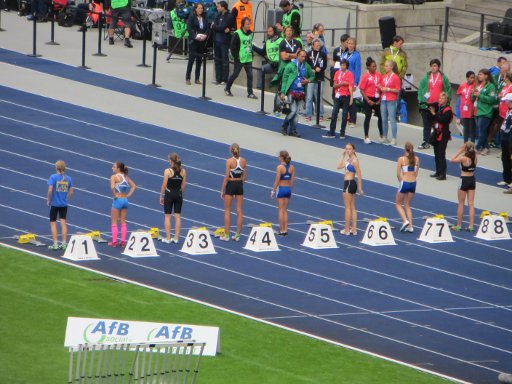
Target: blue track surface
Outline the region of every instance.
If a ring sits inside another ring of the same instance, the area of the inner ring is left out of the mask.
[[[422,216],[440,212],[451,214],[457,209],[454,204],[418,194],[414,202],[416,234],[393,233],[398,246],[370,247],[360,243],[365,225],[361,222],[358,238],[337,236],[338,249],[314,250],[301,246],[307,229],[306,221],[324,219],[342,220],[343,214],[339,174],[296,163],[299,177],[290,206],[290,237],[278,239],[281,252],[253,253],[243,249],[249,229],[240,243],[215,241],[216,255],[190,256],[180,252],[180,247],[157,243],[159,258],[131,259],[104,245],[95,245],[101,260],[80,263],[91,268],[236,311],[474,383],[495,382],[498,371],[510,371],[512,356],[512,254],[510,241],[484,242],[466,233],[455,233],[454,243],[432,245],[417,241]],[[57,159],[65,159],[77,190],[69,212],[70,233],[88,230],[108,231],[110,204],[109,181],[112,161],[127,161],[131,176],[139,187],[131,200],[128,218],[129,230],[162,226],[163,217],[158,198],[166,156],[171,150],[179,153],[187,169],[189,182],[183,211],[184,227],[203,225],[213,228],[223,225],[223,209],[219,194],[228,146],[177,132],[89,110],[0,86],[0,236],[5,244],[16,244],[9,237],[22,232],[49,234],[46,201],[46,182]],[[275,157],[244,151],[250,167],[244,206],[245,224],[276,220],[277,209],[267,194],[274,178]],[[397,217],[393,201],[396,188],[365,181],[365,197],[356,201],[360,220],[377,216]],[[209,108],[229,119],[229,108],[191,99],[186,102],[194,109]],[[168,93],[134,84],[130,94],[152,98],[164,97]],[[68,68],[68,77],[81,80],[85,72]],[[50,71],[51,65],[30,59],[30,65]],[[387,147],[383,157],[395,158],[396,154]],[[241,118],[251,122],[255,117],[247,112]],[[55,253],[39,248],[41,253],[57,258]]]

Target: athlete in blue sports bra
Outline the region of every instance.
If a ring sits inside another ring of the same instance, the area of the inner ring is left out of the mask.
[[[107,244],[110,246],[115,247],[117,246],[118,228],[118,221],[121,220],[121,239],[120,246],[124,247],[126,243],[127,228],[126,223],[126,217],[128,205],[128,198],[134,193],[136,186],[128,176],[128,169],[123,162],[115,162],[112,167],[113,174],[110,180],[110,186],[113,197],[113,201],[112,205],[111,214],[112,241]]]
[[[396,196],[396,209],[403,221],[400,231],[414,232],[414,228],[412,222],[412,217],[411,202],[414,196],[416,188],[416,181],[419,170],[419,158],[414,153],[414,145],[410,142],[406,142],[404,148],[405,152],[403,156],[399,157],[397,161],[397,177],[400,184]]]
[[[221,237],[220,240],[225,241],[230,241],[231,204],[233,197],[236,201],[237,219],[237,230],[231,239],[239,242],[243,219],[242,209],[243,199],[243,183],[245,182],[247,173],[247,163],[245,159],[240,156],[240,148],[238,144],[235,143],[231,145],[230,150],[232,157],[226,160],[226,169],[221,191],[221,197],[224,201],[224,206],[225,210],[224,214],[225,230],[225,236]]]
[[[287,211],[290,197],[291,199],[292,190],[295,178],[295,169],[293,165],[290,166],[291,158],[288,152],[283,150],[279,154],[279,159],[280,163],[276,169],[276,176],[271,195],[272,199],[275,195],[278,205],[279,235],[284,236],[288,235],[287,229],[288,225],[288,216]]]
[[[363,197],[362,182],[362,176],[355,150],[355,146],[348,142],[343,153],[342,158],[338,164],[337,168],[346,170],[344,178],[343,197],[345,208],[345,228],[339,232],[346,235],[357,235],[357,212],[355,208],[355,194],[359,191],[359,195]]]

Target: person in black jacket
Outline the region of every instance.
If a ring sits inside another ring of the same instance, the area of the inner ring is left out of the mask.
[[[235,21],[232,15],[228,10],[228,2],[221,0],[223,1],[218,2],[217,7],[218,14],[216,16],[211,28],[215,32],[214,47],[215,71],[216,80],[214,84],[218,85],[227,83],[229,76],[229,48],[231,40],[231,33],[235,26]]]
[[[200,79],[199,81],[202,59],[206,49],[206,41],[208,37],[209,31],[208,23],[204,14],[204,5],[200,3],[196,3],[194,9],[193,14],[190,15],[187,21],[187,28],[189,35],[189,55],[186,73],[186,81],[187,85],[191,85],[191,73],[194,62],[196,63],[195,74],[195,84],[201,84]]]
[[[313,114],[313,104],[315,104],[316,110],[320,114],[320,118],[323,119],[324,115],[323,97],[324,91],[324,74],[328,64],[326,55],[321,49],[321,43],[320,39],[315,38],[312,43],[312,50],[307,53],[307,62],[315,73],[315,81],[310,83],[307,85],[306,100],[306,120],[310,121]],[[317,100],[318,90],[318,86],[320,86],[320,100]]]
[[[446,171],[447,167],[446,158],[446,150],[448,141],[451,140],[451,136],[449,126],[453,118],[453,112],[448,101],[448,96],[445,92],[441,92],[439,96],[439,103],[436,105],[431,105],[428,109],[431,115],[433,123],[430,144],[433,145],[435,158],[436,172],[429,176],[441,180],[446,180]]]

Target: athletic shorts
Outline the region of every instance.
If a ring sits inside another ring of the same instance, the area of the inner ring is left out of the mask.
[[[290,198],[292,193],[291,190],[291,188],[287,186],[279,186],[277,189],[276,194],[276,198]]]
[[[119,209],[127,209],[128,207],[128,198],[116,198],[113,200],[112,207],[112,208]]]
[[[402,181],[400,184],[398,192],[401,193],[405,194],[406,193],[415,193],[416,187],[416,182],[408,182]]]
[[[352,179],[353,180],[345,180],[344,183],[343,191],[344,193],[355,194],[357,193],[357,183],[356,181]]]
[[[58,216],[61,219],[66,220],[67,214],[67,206],[65,207],[59,207],[51,206],[50,211],[49,217],[51,222],[55,222],[57,219]]]
[[[463,191],[475,190],[476,188],[476,181],[474,176],[461,176],[461,181],[459,189]]]
[[[243,182],[242,180],[238,181],[228,180],[225,190],[225,195],[233,196],[236,195],[243,195]]]
[[[174,210],[174,213],[179,214],[181,213],[182,203],[183,203],[183,199],[181,191],[174,191],[170,192],[166,191],[164,197],[164,213],[167,214],[171,214]]]

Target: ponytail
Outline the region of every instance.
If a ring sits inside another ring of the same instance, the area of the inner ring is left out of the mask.
[[[176,174],[180,174],[182,169],[182,163],[180,158],[176,153],[173,153],[169,154],[169,159],[172,163],[172,169],[175,175]]]
[[[409,162],[409,166],[410,166],[414,167],[416,164],[415,160],[414,147],[412,143],[410,142],[406,142],[404,147],[407,154],[406,158],[407,157]]]
[[[287,165],[289,165],[291,161],[291,158],[288,152],[284,150],[279,152],[279,157],[281,157],[286,164]]]
[[[476,155],[474,143],[473,143],[469,141],[465,143],[465,156],[469,158],[474,164],[476,157]]]
[[[116,162],[116,165],[120,172],[124,174],[124,175],[128,175],[128,168],[124,163],[120,162]]]
[[[233,143],[230,148],[230,151],[234,157],[238,159],[240,156],[240,148],[238,144],[237,143]]]

